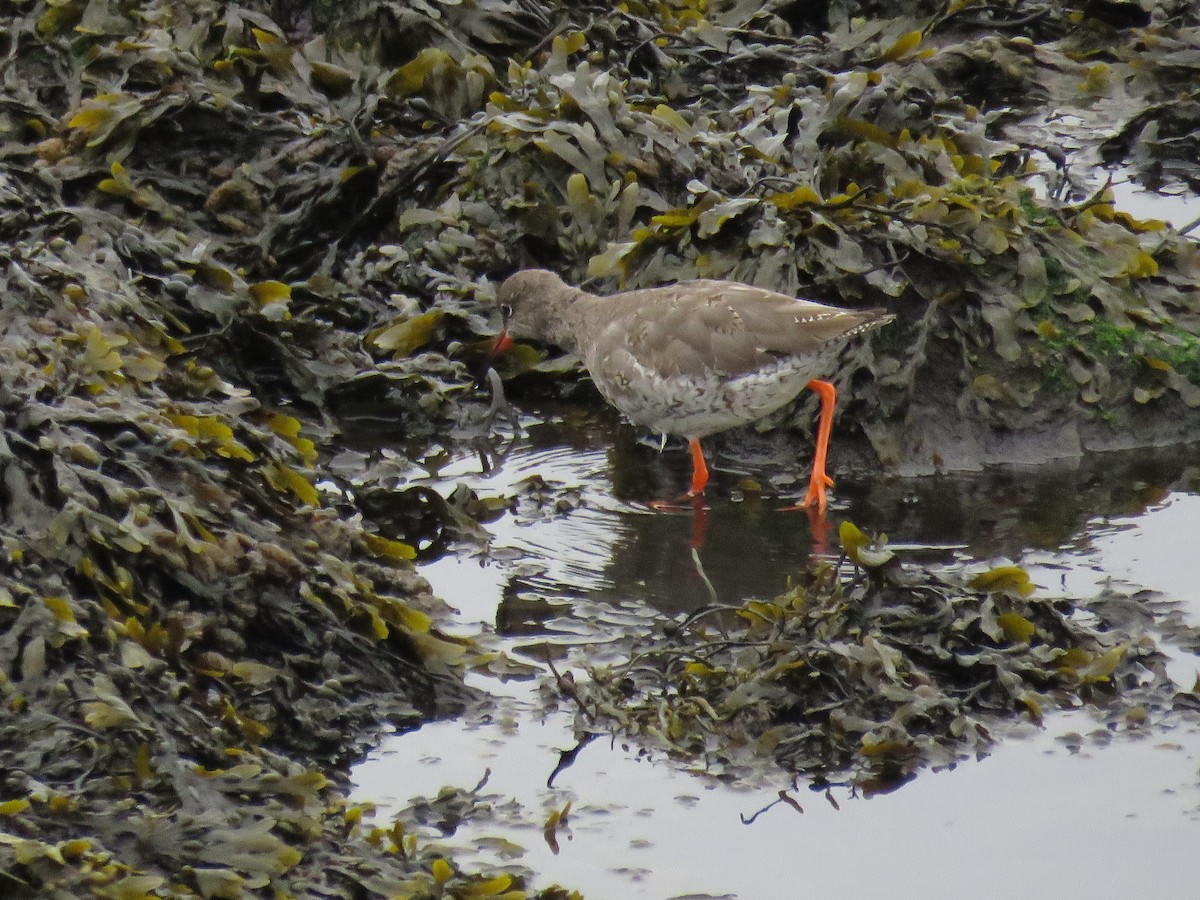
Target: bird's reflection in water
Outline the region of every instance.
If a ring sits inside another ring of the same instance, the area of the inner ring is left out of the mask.
[[[606,467],[597,475],[610,483],[595,485],[588,503],[554,520],[515,529],[507,536],[544,563],[544,572],[516,576],[517,592],[506,592],[515,610],[525,604],[515,602],[516,593],[526,597],[559,598],[582,597],[619,604],[642,602],[669,616],[689,613],[712,602],[739,603],[747,599],[775,597],[787,589],[788,578],[804,570],[813,548],[808,516],[783,509],[785,502],[749,491],[739,493],[739,474],[717,470],[706,496],[652,510],[650,503],[676,491],[689,462],[686,452],[662,452],[637,441],[632,429],[614,429],[607,434]],[[540,430],[532,436],[539,442],[548,435]]]
[[[529,549],[559,559],[554,572],[524,585],[540,595],[582,596],[618,604],[644,603],[669,616],[689,613],[715,601],[726,604],[779,596],[810,562],[814,552],[837,553],[836,528],[846,518],[866,531],[885,532],[921,561],[949,561],[957,551],[982,558],[1018,557],[1028,549],[1051,549],[1069,545],[1096,516],[1128,514],[1148,505],[1191,472],[1180,449],[1097,455],[1076,462],[948,476],[902,479],[840,472],[834,501],[823,524],[788,508],[796,498],[760,494],[742,485],[747,476],[764,483],[778,474],[742,464],[734,450],[719,457],[704,501],[655,512],[648,504],[674,495],[690,467],[687,451],[674,445],[662,453],[605,413],[584,418],[586,428],[559,423],[530,433],[535,445],[549,438],[604,455],[590,458],[592,502],[538,528],[554,529],[554,537],[527,535]]]

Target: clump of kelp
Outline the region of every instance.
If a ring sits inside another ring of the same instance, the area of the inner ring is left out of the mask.
[[[7,896],[237,896],[264,889],[295,895],[520,895],[508,876],[471,880],[394,830],[371,828],[346,804],[337,768],[380,723],[410,724],[464,700],[457,667],[507,663],[437,630],[438,605],[406,566],[418,537],[472,527],[462,512],[415,491],[386,502],[388,484],[354,483],[322,452],[339,426],[387,427],[408,454],[470,436],[474,341],[488,332],[489,280],[533,262],[606,288],[702,275],[737,278],[841,302],[889,303],[902,319],[839,375],[859,427],[881,459],[979,462],[995,434],[1055,429],[1063,447],[1159,440],[1196,431],[1198,249],[1172,229],[1127,215],[1080,175],[1092,161],[1127,163],[1151,186],[1195,183],[1197,25],[1193,3],[1089,4],[632,2],[603,6],[535,0],[329,4],[31,0],[0,11],[0,325],[0,686],[7,712],[1,720],[0,875]],[[1078,118],[1065,149],[1049,107]]]
[[[142,233],[123,224],[121,248],[82,222],[105,220],[92,210],[62,211],[6,248],[2,301],[4,363],[0,564],[0,744],[4,755],[0,839],[5,896],[158,895],[235,897],[265,887],[296,894],[317,890],[329,896],[482,890],[480,897],[513,889],[512,878],[472,881],[422,851],[398,829],[372,828],[346,802],[336,771],[383,722],[406,728],[468,699],[457,670],[490,657],[433,627],[441,608],[408,564],[415,550],[394,535],[366,528],[362,517],[318,485],[318,452],[296,417],[264,405],[205,365],[185,343],[196,335],[123,259]]]
[[[432,628],[439,606],[407,563],[414,551],[406,542],[366,529],[361,518],[338,509],[315,483],[317,451],[296,418],[254,400],[186,350],[187,333],[165,303],[155,303],[105,238],[82,233],[80,212],[62,214],[5,251],[3,318],[4,374],[0,548],[0,745],[3,756],[0,844],[5,896],[158,895],[235,897],[266,886],[295,894],[316,887],[332,896],[364,882],[380,895],[443,886],[452,878],[402,835],[364,826],[327,768],[345,760],[384,722],[407,728],[468,698],[456,672],[469,648]]]
[[[436,627],[444,608],[413,569],[410,536],[365,518],[322,461],[324,390],[373,366],[361,334],[347,326],[337,290],[318,278],[300,288],[262,276],[269,264],[225,234],[259,239],[239,216],[277,210],[266,185],[236,168],[237,153],[301,151],[312,133],[266,105],[229,71],[239,67],[238,42],[260,26],[263,45],[274,27],[265,14],[212,4],[147,7],[69,3],[5,11],[3,129],[5,161],[0,207],[0,422],[0,758],[0,891],[5,897],[300,896],[527,896],[516,878],[471,875],[389,823],[374,825],[346,800],[345,766],[385,724],[402,729],[458,709],[472,697],[461,681],[463,667],[504,665],[469,639],[451,638]],[[424,428],[437,419],[431,391],[416,391]],[[433,384],[439,368],[431,363],[403,381]]]
[[[849,522],[841,526],[844,551],[840,562],[823,564],[780,597],[733,606],[711,606],[667,627],[652,639],[640,638],[625,663],[591,668],[588,681],[565,683],[564,697],[578,706],[577,726],[583,735],[616,733],[648,750],[669,753],[695,771],[718,778],[741,779],[770,760],[818,788],[838,783],[869,793],[894,789],[925,768],[942,768],[985,754],[1016,720],[1040,724],[1051,710],[1088,708],[1098,728],[1112,734],[1142,731],[1168,714],[1179,698],[1164,668],[1165,659],[1148,630],[1154,617],[1148,602],[1105,591],[1086,601],[1037,596],[1025,570],[1013,564],[943,573],[901,564],[885,542],[871,541]]]

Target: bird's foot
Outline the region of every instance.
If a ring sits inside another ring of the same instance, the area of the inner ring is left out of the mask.
[[[827,507],[826,489],[834,487],[834,480],[823,473],[815,474],[811,479],[804,499],[799,503],[781,508],[781,511],[811,510],[815,505],[816,512],[823,516]]]
[[[799,505],[800,508],[807,509],[815,505],[818,512],[823,515],[827,507],[827,500],[826,489],[834,486],[833,480],[826,476],[822,475],[818,477],[814,476],[811,480],[804,499]]]
[[[702,493],[687,492],[672,500],[661,500],[649,501],[646,505],[651,509],[658,512],[675,512],[705,510],[709,508],[706,504]]]

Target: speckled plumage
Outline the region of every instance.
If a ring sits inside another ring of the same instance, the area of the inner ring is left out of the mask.
[[[811,380],[826,378],[833,374],[841,348],[856,335],[889,322],[893,317],[881,309],[855,310],[840,309],[735,282],[698,280],[600,297],[571,287],[550,271],[524,269],[503,282],[496,296],[509,336],[552,343],[579,356],[602,395],[631,421],[661,433],[697,438],[757,420],[793,400]]]
[[[823,380],[834,372],[841,348],[854,336],[892,320],[884,310],[845,310],[735,282],[698,280],[602,297],[571,287],[547,270],[524,270],[507,279],[496,294],[504,325],[496,348],[517,337],[553,343],[580,356],[601,394],[630,420],[664,434],[682,435],[689,440],[693,463],[692,498],[702,494],[709,477],[699,438],[759,419],[794,399],[808,385],[821,397],[821,413],[809,487],[801,507],[816,507],[816,515],[824,515],[827,488],[833,483],[824,470],[836,395],[833,385]]]

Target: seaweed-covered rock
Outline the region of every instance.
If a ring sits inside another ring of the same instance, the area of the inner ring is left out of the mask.
[[[1012,564],[942,572],[904,565],[884,541],[871,541],[848,521],[840,527],[844,553],[841,564],[819,567],[781,597],[729,607],[713,605],[667,625],[654,637],[641,636],[625,662],[592,667],[589,681],[570,683],[562,693],[578,710],[577,729],[585,737],[617,732],[649,750],[667,753],[714,777],[741,781],[760,772],[764,758],[820,787],[847,782],[867,793],[896,788],[927,767],[943,768],[986,753],[1015,720],[1041,721],[1046,710],[1086,707],[1111,730],[1139,730],[1153,717],[1166,717],[1178,697],[1148,626],[1153,619],[1152,607],[1107,590],[1087,601],[1037,596],[1025,570]]]
[[[883,461],[913,470],[971,465],[1038,447],[1060,452],[1195,436],[1200,420],[1198,248],[1184,233],[1124,213],[1090,168],[1124,165],[1148,186],[1193,189],[1196,105],[1182,95],[1196,80],[1198,22],[1193,3],[1056,5],[630,2],[606,7],[535,0],[353,4],[65,1],[11,5],[1,14],[0,332],[0,688],[6,704],[0,863],[22,895],[287,892],[444,894],[469,881],[395,831],[372,829],[344,806],[336,767],[385,721],[407,726],[465,699],[457,668],[495,658],[438,630],[439,605],[406,565],[419,542],[472,531],[472,515],[413,491],[387,505],[389,467],[351,489],[323,451],[336,432],[390,429],[403,453],[477,437],[485,402],[472,387],[496,277],[535,262],[599,290],[723,276],[842,303],[888,304],[901,322],[848,360],[839,379],[864,445]],[[562,371],[529,352],[521,365]]]

